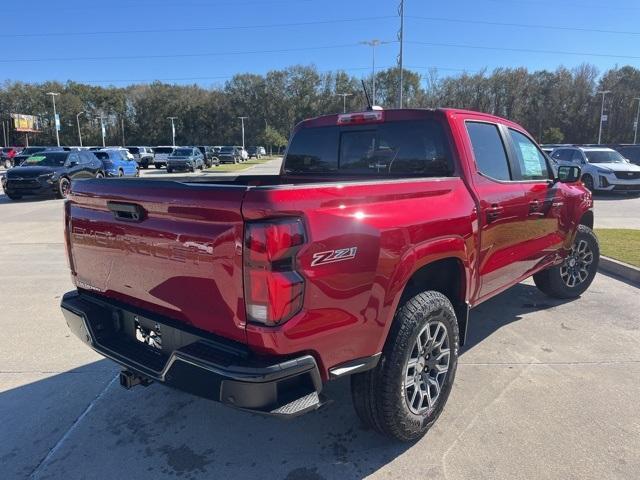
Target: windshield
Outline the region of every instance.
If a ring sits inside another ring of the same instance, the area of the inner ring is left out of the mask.
[[[63,166],[66,160],[67,156],[66,152],[52,152],[48,153],[44,153],[40,155],[35,155],[31,156],[24,161],[21,165],[24,166]]]
[[[140,149],[136,147],[132,147],[127,150],[132,154],[138,154]]]
[[[232,153],[234,149],[233,147],[222,147],[220,150],[221,153]]]
[[[590,163],[625,163],[624,157],[619,153],[615,151],[611,150],[603,150],[599,151],[586,151],[584,152],[587,158]]]
[[[46,149],[43,147],[26,147],[21,153],[21,155],[29,155],[40,152],[44,151]]]
[[[172,156],[188,156],[192,155],[192,150],[190,149],[177,149],[173,152]]]
[[[166,154],[170,154],[172,153],[174,149],[170,147],[156,147],[154,150],[155,153]]]

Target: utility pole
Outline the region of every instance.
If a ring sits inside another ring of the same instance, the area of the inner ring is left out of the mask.
[[[125,147],[125,138],[124,121],[124,117],[121,117],[121,123],[122,141],[122,147]]]
[[[55,98],[56,96],[60,95],[59,93],[55,92],[48,92],[47,95],[51,95],[52,100],[53,104],[54,120],[54,125],[56,134],[57,146],[60,147],[59,130],[59,126],[56,109]]]
[[[2,123],[3,135],[4,147],[7,147],[7,138],[5,126],[5,122],[3,119]]]
[[[343,113],[346,113],[346,97],[354,95],[351,93],[337,93],[336,96],[341,96],[343,100]]]
[[[390,42],[384,42],[377,39],[366,41],[361,41],[360,44],[366,45],[372,47],[372,105],[376,105],[376,88],[375,67],[375,51],[378,46],[385,44]]]
[[[604,113],[604,103],[606,94],[611,93],[611,91],[609,90],[606,90],[602,91],[598,91],[597,94],[601,94],[602,96],[601,112],[600,119],[599,127],[598,144],[601,144],[602,132],[602,128]]]
[[[398,11],[400,19],[400,29],[398,33],[399,47],[398,65],[399,69],[399,91],[398,108],[403,109],[403,50],[404,28],[404,0],[400,0],[399,9]]]
[[[172,146],[176,147],[175,146],[175,126],[174,121],[178,119],[178,117],[168,117],[166,118],[170,119],[172,128]]]
[[[245,149],[245,137],[244,120],[250,118],[246,116],[240,116],[238,117],[241,121],[242,140],[242,148]]]
[[[82,147],[83,145],[82,141],[82,137],[80,125],[79,120],[79,116],[85,113],[83,110],[76,115],[78,133],[79,141],[79,146]]]
[[[100,121],[102,138],[102,144],[103,148],[106,146],[105,141],[105,128],[102,115],[101,115],[98,117]]]
[[[636,118],[634,125],[634,144],[637,144],[637,139],[638,125],[640,118],[640,98],[638,97],[637,97],[632,100],[637,101],[638,101],[638,108]]]

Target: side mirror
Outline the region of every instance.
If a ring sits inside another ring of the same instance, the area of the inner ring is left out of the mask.
[[[72,168],[78,165],[78,162],[76,161],[69,161],[67,165],[70,168]]]
[[[558,167],[556,180],[563,183],[573,183],[579,180],[581,175],[581,169],[577,166],[572,166],[562,165]]]

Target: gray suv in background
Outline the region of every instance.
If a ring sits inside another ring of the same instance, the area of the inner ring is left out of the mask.
[[[135,161],[138,163],[141,168],[147,169],[150,165],[154,163],[154,155],[152,147],[134,146],[130,146],[126,147],[133,156]]]

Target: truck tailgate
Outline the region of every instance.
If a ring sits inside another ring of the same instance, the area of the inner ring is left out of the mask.
[[[243,228],[241,206],[246,186],[200,185],[168,181],[116,180],[104,181],[88,180],[74,183],[73,192],[66,206],[66,231],[72,274],[77,287],[157,313],[206,331],[242,342],[246,342],[244,305],[242,298],[242,242]]]

